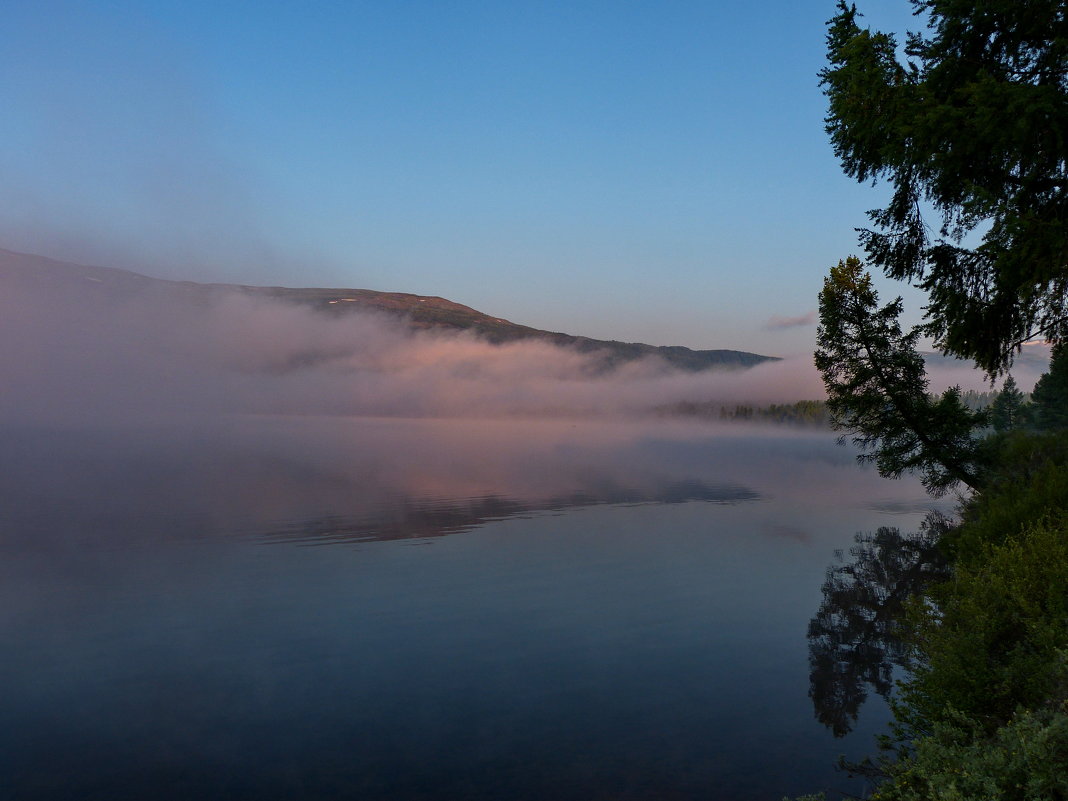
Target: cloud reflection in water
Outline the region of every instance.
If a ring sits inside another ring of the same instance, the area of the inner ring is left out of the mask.
[[[495,520],[595,505],[701,502],[736,503],[788,498],[815,508],[869,503],[875,487],[885,508],[913,509],[917,499],[912,482],[885,483],[871,470],[856,469],[850,449],[836,447],[830,434],[769,432],[741,427],[655,422],[483,421],[276,417],[238,417],[195,429],[162,426],[67,430],[22,429],[1,431],[0,465],[9,478],[0,489],[0,545],[65,546],[107,533],[110,544],[148,540],[260,535],[271,541],[345,542],[439,536],[467,530]]]

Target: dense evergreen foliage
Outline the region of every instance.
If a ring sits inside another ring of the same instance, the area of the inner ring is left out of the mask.
[[[878,651],[905,670],[891,701],[896,722],[879,758],[852,767],[880,781],[871,798],[887,801],[1019,799],[1043,801],[1068,800],[1068,343],[1068,8],[1063,0],[910,0],[924,31],[909,35],[901,52],[894,37],[860,28],[856,8],[842,2],[828,29],[828,67],[821,75],[830,103],[828,130],[846,173],[862,181],[886,177],[894,189],[888,207],[871,213],[875,228],[860,235],[871,263],[893,278],[917,282],[929,295],[926,324],[906,334],[899,327],[900,302],[880,307],[863,264],[853,258],[833,268],[821,294],[818,363],[827,386],[833,422],[869,450],[884,476],[915,470],[934,493],[964,483],[958,520],[941,528],[933,541],[882,532],[860,543],[850,563],[832,569],[809,639],[817,714],[834,726],[849,726],[867,685],[886,692],[889,676],[863,660]],[[954,391],[930,398],[916,345],[921,335],[933,335],[943,351],[971,359],[992,375],[1007,369],[1020,342],[1039,333],[1055,342],[1051,364],[1028,401],[1009,376],[985,416]],[[924,570],[933,551],[946,561],[944,572]],[[932,235],[926,216],[938,219]]]
[[[986,487],[963,503],[956,524],[936,516],[917,536],[891,529],[860,536],[849,561],[829,569],[823,604],[810,625],[811,691],[818,717],[838,734],[848,731],[869,688],[890,698],[892,667],[905,669],[892,700],[896,723],[878,759],[848,767],[880,781],[872,798],[897,800],[930,799],[1064,799],[1068,776],[1068,432],[1044,433],[1016,431],[990,437],[995,456]]]
[[[1034,408],[1033,420],[1037,427],[1044,430],[1055,430],[1068,428],[1068,349],[1063,343],[1054,348],[1049,372],[1042,376],[1036,384],[1032,393]]]
[[[936,399],[929,394],[923,358],[916,350],[918,331],[903,334],[898,320],[901,310],[900,298],[880,308],[870,277],[857,257],[852,257],[832,268],[819,298],[820,321],[815,362],[824,377],[833,427],[853,431],[853,442],[866,450],[882,476],[897,477],[906,472],[918,472],[926,488],[939,495],[961,481],[972,489],[980,487],[985,456],[973,434],[985,422],[985,414],[969,410],[961,401],[959,388],[951,388]]]
[[[895,704],[896,738],[882,766],[884,780],[873,799],[1068,799],[1068,436],[1020,434],[1002,441],[999,477],[963,507],[961,524],[943,536],[943,549],[951,558],[950,576],[913,595],[902,621],[913,664]]]
[[[846,173],[862,182],[885,177],[894,189],[888,206],[870,213],[874,228],[861,236],[870,261],[894,279],[917,281],[929,294],[927,333],[947,352],[973,360],[991,373],[1008,367],[1014,347],[1039,333],[1058,340],[1068,335],[1068,78],[1068,17],[1062,0],[910,0],[923,29],[906,37],[901,61],[895,36],[862,28],[856,8],[843,2],[828,28],[828,67],[820,74],[829,101],[828,132]]]
[[[1003,432],[1017,428],[1023,423],[1023,413],[1024,395],[1017,387],[1013,378],[1010,374],[1006,379],[1002,389],[996,397],[991,407],[991,424],[996,431]]]

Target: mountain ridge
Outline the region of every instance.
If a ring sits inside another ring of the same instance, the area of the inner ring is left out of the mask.
[[[695,350],[684,346],[657,346],[641,343],[604,340],[534,328],[484,313],[473,308],[441,297],[364,289],[311,287],[304,288],[182,281],[156,278],[120,268],[77,264],[0,248],[0,280],[28,282],[58,281],[66,285],[87,290],[121,296],[144,296],[150,299],[153,293],[175,293],[189,297],[206,299],[220,293],[233,292],[249,297],[269,299],[309,307],[324,314],[341,315],[361,311],[371,311],[401,318],[413,330],[440,330],[467,331],[488,342],[497,345],[526,340],[542,341],[585,354],[600,354],[602,368],[609,369],[640,358],[657,357],[677,368],[692,372],[718,368],[742,369],[780,359],[748,352],[726,349]]]

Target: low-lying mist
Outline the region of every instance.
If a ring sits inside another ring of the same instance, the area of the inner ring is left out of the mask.
[[[655,358],[625,363],[606,373],[598,354],[584,354],[534,339],[494,346],[469,333],[413,329],[398,318],[365,312],[330,315],[306,306],[221,290],[209,295],[174,290],[119,294],[99,291],[85,278],[82,283],[13,281],[0,292],[0,423],[113,424],[136,420],[205,419],[224,414],[468,417],[634,415],[681,402],[763,405],[824,397],[823,385],[808,356],[769,362],[752,368],[686,372]],[[958,383],[966,388],[990,388],[979,372],[949,363],[932,367],[932,390]],[[1029,362],[1016,371],[1018,384],[1028,389],[1041,371]]]
[[[805,360],[787,360],[744,370],[681,372],[656,359],[626,363],[606,374],[594,356],[531,340],[495,346],[464,332],[415,331],[396,318],[366,313],[331,315],[303,306],[220,291],[207,300],[169,292],[118,298],[94,291],[79,292],[64,284],[53,287],[22,285],[7,288],[0,299],[0,373],[4,378],[0,418],[10,422],[109,423],[135,418],[193,417],[235,413],[391,416],[464,416],[631,414],[683,400],[764,403],[820,397],[823,392],[817,375]]]
[[[480,525],[483,520],[598,503],[682,502],[751,503],[791,496],[824,506],[856,482],[859,497],[872,497],[876,473],[855,470],[853,448],[837,448],[828,432],[794,430],[785,438],[738,423],[711,431],[706,423],[654,420],[651,411],[683,400],[764,405],[823,396],[820,378],[807,357],[771,362],[746,370],[681,371],[653,358],[604,371],[602,359],[533,340],[496,346],[464,333],[414,330],[398,318],[365,313],[328,314],[306,307],[224,291],[216,293],[146,292],[121,296],[63,283],[12,282],[0,296],[0,465],[11,478],[0,491],[0,526],[20,541],[82,541],[101,527],[137,538],[143,532],[233,531],[247,527],[296,538],[388,538],[395,532],[430,536]],[[877,491],[907,510],[918,491],[912,482]]]

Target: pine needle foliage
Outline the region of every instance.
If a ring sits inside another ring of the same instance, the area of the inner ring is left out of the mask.
[[[976,490],[982,485],[984,452],[974,433],[985,423],[986,413],[969,410],[962,402],[959,388],[949,388],[939,397],[930,396],[923,359],[916,349],[919,331],[903,333],[898,319],[901,312],[901,298],[881,307],[870,277],[858,257],[851,257],[832,268],[819,297],[818,348],[814,357],[827,391],[832,427],[853,432],[852,441],[862,449],[861,459],[873,461],[882,476],[896,478],[907,472],[918,473],[927,491],[939,496],[960,482]]]
[[[830,106],[825,125],[845,173],[861,182],[888,180],[893,194],[887,206],[868,213],[874,227],[860,233],[869,260],[889,277],[918,283],[930,297],[924,334],[933,336],[944,352],[973,360],[992,375],[1006,370],[1021,342],[1040,333],[1055,341],[1068,337],[1068,18],[1063,0],[910,0],[920,30],[907,35],[902,47],[895,36],[861,27],[856,7],[843,1],[828,26],[828,65],[819,75]]]
[[[990,415],[991,423],[996,432],[1005,432],[1018,428],[1022,422],[1024,410],[1024,394],[1019,390],[1013,377],[1009,375],[1006,379],[1002,389],[995,398],[991,406]]]

